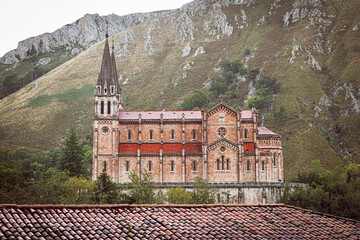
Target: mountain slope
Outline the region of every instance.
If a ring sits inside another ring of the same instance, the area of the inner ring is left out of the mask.
[[[359,2],[354,0],[345,1],[295,0],[254,1],[250,0],[194,1],[169,14],[164,14],[155,21],[147,21],[124,30],[114,36],[115,48],[124,103],[127,110],[156,110],[178,108],[184,97],[189,96],[197,89],[211,86],[210,79],[219,73],[218,64],[221,59],[242,60],[249,70],[259,66],[262,75],[276,77],[281,84],[280,90],[273,98],[273,104],[262,112],[263,124],[282,135],[284,152],[286,179],[294,177],[298,170],[309,168],[311,160],[320,159],[331,170],[345,154],[351,153],[354,160],[359,161],[360,98],[359,87],[360,25]],[[41,149],[60,144],[68,129],[75,124],[84,133],[91,129],[93,114],[93,90],[100,67],[103,42],[100,42],[25,87],[5,98],[0,104],[0,136],[1,144],[8,147],[26,146]],[[232,106],[243,106],[246,99],[254,94],[254,85],[248,76],[238,76],[236,97],[225,97],[224,101]],[[252,54],[243,55],[247,48]],[[283,118],[277,117],[282,108]]]

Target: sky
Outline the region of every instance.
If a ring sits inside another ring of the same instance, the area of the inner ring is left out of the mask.
[[[0,42],[0,57],[9,51],[16,48],[19,41],[47,32],[52,32],[65,25],[76,21],[87,13],[93,14],[97,13],[100,15],[108,15],[113,13],[121,16],[132,13],[145,12],[180,8],[183,5],[192,0],[59,0],[55,1],[51,0],[0,0],[0,29],[1,33]]]

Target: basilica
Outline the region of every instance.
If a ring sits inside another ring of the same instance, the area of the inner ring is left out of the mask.
[[[101,68],[97,81],[94,107],[93,144],[93,154],[92,177],[94,181],[104,170],[117,183],[121,184],[129,182],[129,171],[134,171],[140,175],[144,169],[151,173],[156,184],[180,183],[184,184],[193,182],[195,177],[205,178],[210,183],[236,184],[257,183],[278,183],[284,180],[283,165],[282,140],[281,136],[264,127],[258,126],[258,114],[256,109],[248,110],[234,109],[221,102],[212,108],[199,111],[127,111],[122,107],[121,89],[119,85],[113,46],[111,51],[106,37]]]

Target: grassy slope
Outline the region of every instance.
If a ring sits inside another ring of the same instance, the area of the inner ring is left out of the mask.
[[[326,34],[327,39],[336,39],[335,50],[328,55],[314,55],[321,65],[329,67],[329,71],[317,71],[307,64],[302,56],[297,56],[293,64],[289,64],[293,44],[308,46],[314,43],[314,32],[312,28],[304,31],[305,20],[293,24],[284,29],[281,19],[291,6],[291,1],[285,1],[274,16],[266,17],[262,26],[257,26],[258,19],[268,13],[269,2],[261,1],[254,7],[233,6],[222,10],[227,14],[230,25],[235,26],[234,16],[243,8],[247,12],[249,26],[241,31],[236,28],[232,36],[218,39],[214,36],[207,36],[201,31],[195,32],[195,40],[190,42],[193,51],[187,56],[181,58],[181,50],[186,46],[187,42],[182,43],[172,26],[163,22],[133,27],[115,36],[115,42],[122,43],[125,32],[134,31],[136,41],[127,45],[133,55],[118,62],[119,75],[129,79],[129,83],[123,86],[123,98],[127,110],[157,110],[175,108],[179,101],[196,89],[202,87],[204,82],[215,75],[214,68],[221,58],[242,59],[244,50],[250,48],[256,55],[249,63],[249,68],[261,66],[263,74],[277,77],[281,83],[280,93],[275,96],[273,110],[265,116],[265,125],[282,135],[284,152],[286,179],[295,176],[297,171],[308,168],[312,160],[319,159],[328,167],[332,168],[341,161],[336,151],[339,142],[343,142],[348,148],[359,152],[359,117],[355,116],[334,117],[325,112],[322,118],[314,118],[314,108],[324,94],[329,96],[337,82],[351,82],[358,86],[359,52],[359,45],[356,34],[351,28],[359,19],[356,6],[360,4],[353,0],[339,8],[343,3],[332,3],[327,5],[328,11],[336,13],[336,22]],[[8,147],[25,146],[42,149],[57,145],[66,134],[67,130],[75,123],[84,133],[90,130],[93,114],[93,94],[89,85],[95,85],[100,66],[103,43],[99,43],[54,70],[38,80],[40,86],[34,92],[32,83],[6,98],[0,104],[0,143]],[[152,38],[156,50],[149,54],[142,51],[145,42],[144,33],[153,25]],[[247,83],[240,88],[238,97],[229,101],[230,105],[242,105],[247,92]],[[273,112],[278,110],[281,104],[286,108],[286,118],[281,121],[273,117]],[[336,120],[343,128],[340,134],[334,135],[331,130]],[[344,33],[334,34],[331,30],[346,24],[348,28]],[[335,101],[339,104],[340,108],[347,108],[343,96],[339,96]],[[203,46],[207,54],[193,56],[198,46]],[[197,28],[202,30],[202,20],[195,16],[194,21]],[[186,71],[181,68],[186,64],[194,61],[191,69]],[[334,145],[329,142],[332,138],[336,140]]]

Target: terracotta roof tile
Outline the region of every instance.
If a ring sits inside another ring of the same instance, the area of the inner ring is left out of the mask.
[[[247,238],[262,239],[287,238],[350,239],[358,239],[360,235],[360,222],[353,220],[322,214],[289,206],[279,205],[213,205],[209,206],[201,205],[122,205],[99,206],[81,205],[58,206],[46,205],[28,206],[0,205],[0,239],[126,239],[147,239],[151,238],[166,239],[228,239]]]

